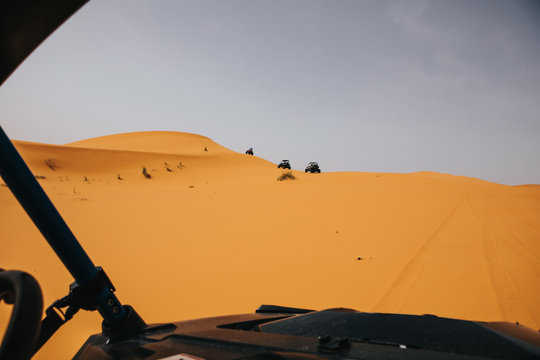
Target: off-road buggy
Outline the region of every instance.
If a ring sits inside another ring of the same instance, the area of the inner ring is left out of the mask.
[[[311,173],[320,173],[321,171],[317,162],[309,162],[305,170],[306,173],[310,172]]]
[[[278,165],[277,167],[280,168],[287,169],[291,169],[291,166],[289,160],[282,160]]]

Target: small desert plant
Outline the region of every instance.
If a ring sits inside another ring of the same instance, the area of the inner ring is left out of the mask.
[[[46,179],[46,177],[41,175],[35,175],[35,178],[38,179]]]
[[[118,181],[119,180],[124,180],[120,175],[119,173],[117,176]]]
[[[285,172],[287,173],[283,173],[276,179],[279,181],[290,180],[294,180],[297,178],[291,173],[293,172]]]
[[[178,165],[176,166],[180,169],[183,169],[184,167],[184,166],[181,161],[180,161]]]
[[[208,151],[207,147],[205,145],[204,150],[204,151]]]
[[[52,170],[54,171],[59,167],[55,160],[49,158],[45,160],[44,160],[46,165]]]
[[[84,180],[82,181],[88,182],[89,181],[87,177],[88,176],[84,176]]]
[[[168,172],[172,172],[172,169],[170,169],[169,165],[166,161],[164,164],[165,168]]]
[[[152,178],[151,177],[151,176],[147,171],[146,167],[143,167],[142,172],[143,176],[147,178],[148,179]]]

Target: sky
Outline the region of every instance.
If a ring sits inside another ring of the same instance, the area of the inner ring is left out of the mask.
[[[203,135],[232,150],[243,152],[252,146],[256,155],[275,163],[288,158],[294,169],[303,170],[309,161],[317,161],[323,171],[400,172],[432,171],[468,176],[504,184],[540,184],[540,2],[516,0],[389,1],[376,0],[91,0],[29,56],[0,89],[0,124],[11,139],[57,144],[117,133],[152,130],[189,132]]]

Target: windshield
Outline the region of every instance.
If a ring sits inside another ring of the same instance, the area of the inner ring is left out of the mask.
[[[340,306],[376,312],[427,313],[466,319],[511,321],[540,329],[538,241],[540,206],[538,155],[540,151],[540,55],[538,10],[528,2],[435,2],[363,1],[166,1],[90,1],[35,51],[0,88],[0,115],[2,126],[93,261],[103,266],[121,293],[148,322],[249,312],[263,302],[316,309]],[[40,281],[47,305],[64,295],[71,278],[2,181],[0,185],[1,268],[27,270]],[[82,315],[41,350],[40,359],[70,358],[89,334],[102,331],[96,316]],[[313,157],[323,162],[323,171],[302,168],[286,181],[276,180],[285,171],[275,166],[282,154],[298,165],[318,166]],[[8,310],[1,306],[0,319],[7,319]],[[256,156],[244,154],[252,146]],[[319,291],[327,283],[330,291]]]

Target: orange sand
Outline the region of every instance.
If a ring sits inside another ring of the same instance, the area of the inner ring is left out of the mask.
[[[62,146],[15,141],[17,147],[35,174],[47,177],[40,182],[95,263],[104,267],[116,286],[119,299],[134,306],[147,322],[164,322],[223,314],[253,312],[261,303],[320,309],[341,306],[366,311],[432,314],[463,319],[517,321],[537,330],[540,326],[540,185],[504,186],[472,178],[427,172],[404,174],[346,172],[314,174],[293,171],[296,180],[276,181],[283,171],[264,159],[233,152],[200,135],[164,132],[143,132],[100,137]],[[46,306],[66,294],[72,279],[5,185],[0,187],[0,225],[1,237],[0,268],[24,270],[34,275],[42,286]],[[71,358],[89,335],[100,331],[99,314],[80,312],[39,352],[37,359]],[[0,327],[5,328],[10,308],[0,305]],[[153,178],[147,179],[140,173],[144,165]],[[58,167],[53,171],[45,162],[50,158]]]

